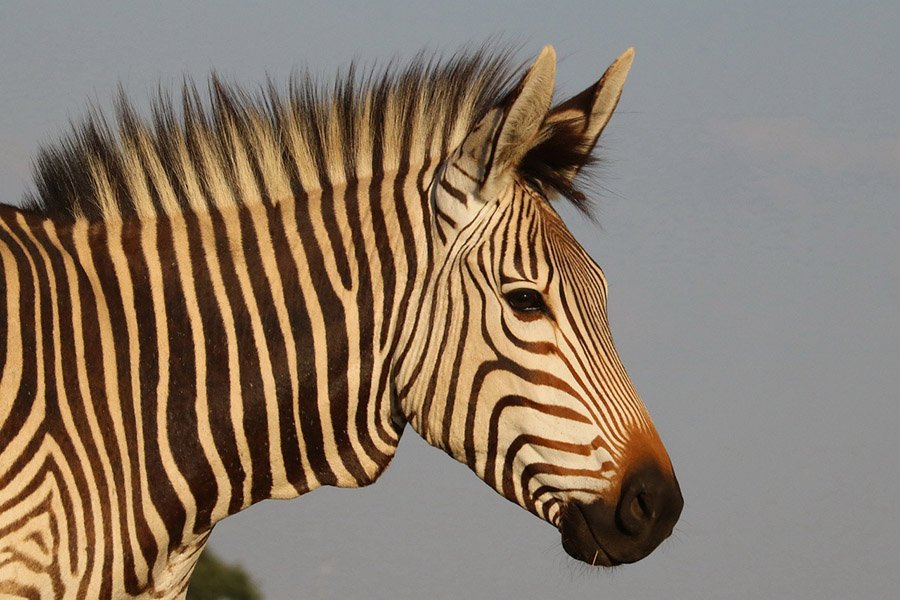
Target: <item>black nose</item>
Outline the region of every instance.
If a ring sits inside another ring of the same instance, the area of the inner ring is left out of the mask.
[[[634,562],[646,556],[671,534],[683,508],[683,500],[678,482],[671,472],[664,472],[652,464],[639,467],[631,471],[623,481],[617,505],[600,501],[584,504],[577,502],[570,503],[564,511],[560,529],[563,537],[563,545],[567,552],[574,557],[589,563],[610,565]]]
[[[654,466],[645,466],[631,473],[623,483],[620,498],[616,510],[616,526],[625,538],[656,540],[657,544],[670,535],[673,528],[679,517],[683,507],[683,500],[677,480],[673,476],[664,474]]]

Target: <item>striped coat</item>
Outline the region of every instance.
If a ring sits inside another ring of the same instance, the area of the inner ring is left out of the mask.
[[[293,498],[323,485],[357,487],[373,482],[390,462],[406,424],[468,466],[497,491],[560,529],[565,550],[585,562],[608,565],[640,559],[668,536],[681,509],[681,498],[667,454],[615,352],[606,322],[606,282],[600,270],[569,233],[548,201],[562,195],[588,210],[575,181],[615,106],[632,57],[629,51],[586,91],[551,108],[555,58],[549,46],[518,81],[502,55],[464,53],[445,63],[420,59],[406,70],[360,80],[353,71],[328,92],[297,79],[286,97],[273,89],[256,98],[212,80],[209,106],[188,86],[179,109],[164,96],[145,122],[122,99],[114,124],[98,114],[37,159],[37,187],[25,210],[0,206],[0,593],[26,597],[182,597],[195,561],[215,523],[265,498]]]

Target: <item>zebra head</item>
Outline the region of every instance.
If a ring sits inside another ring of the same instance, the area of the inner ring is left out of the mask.
[[[571,185],[580,167],[589,162],[594,145],[617,104],[632,58],[632,50],[625,52],[592,87],[551,109],[556,54],[547,46],[517,86],[504,100],[486,114],[437,170],[426,199],[432,213],[434,266],[411,343],[413,357],[400,366],[399,398],[402,415],[426,440],[466,464],[501,494],[559,528],[565,550],[576,559],[607,566],[640,560],[671,533],[684,502],[668,455],[613,346],[607,319],[607,285],[602,271],[572,236],[548,201],[557,194],[580,197]]]

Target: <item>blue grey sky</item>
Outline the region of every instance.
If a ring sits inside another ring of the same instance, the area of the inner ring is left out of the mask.
[[[551,42],[560,54],[559,94],[574,93],[593,82],[622,50],[635,45],[636,59],[616,116],[602,139],[604,167],[596,189],[601,227],[562,209],[573,230],[606,271],[611,284],[610,317],[618,348],[671,454],[687,503],[673,538],[642,562],[610,571],[591,571],[565,556],[556,530],[501,498],[462,466],[407,431],[395,461],[380,481],[365,490],[319,490],[298,500],[264,503],[217,526],[211,544],[221,555],[248,566],[269,598],[536,598],[540,597],[792,599],[897,598],[900,588],[900,164],[900,2],[689,2],[372,2],[1,3],[0,10],[0,199],[14,204],[29,185],[31,156],[83,112],[89,100],[108,107],[119,81],[137,99],[188,74],[202,79],[211,68],[249,87],[306,66],[326,78],[355,57],[368,64],[407,57],[424,47],[449,50],[494,36],[521,44],[523,61]]]

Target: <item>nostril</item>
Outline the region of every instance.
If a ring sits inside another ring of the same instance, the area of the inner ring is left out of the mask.
[[[630,509],[633,517],[637,520],[652,520],[655,516],[655,512],[653,506],[652,497],[646,491],[642,491],[634,496],[630,504]]]
[[[681,509],[681,499],[677,484],[674,479],[651,465],[646,465],[631,472],[623,482],[615,517],[617,527],[621,533],[628,537],[640,539],[667,535],[668,529],[677,519]]]
[[[640,536],[647,527],[649,521],[652,517],[652,510],[649,505],[647,495],[637,486],[628,486],[622,495],[616,514],[616,521],[620,531],[628,536]]]

